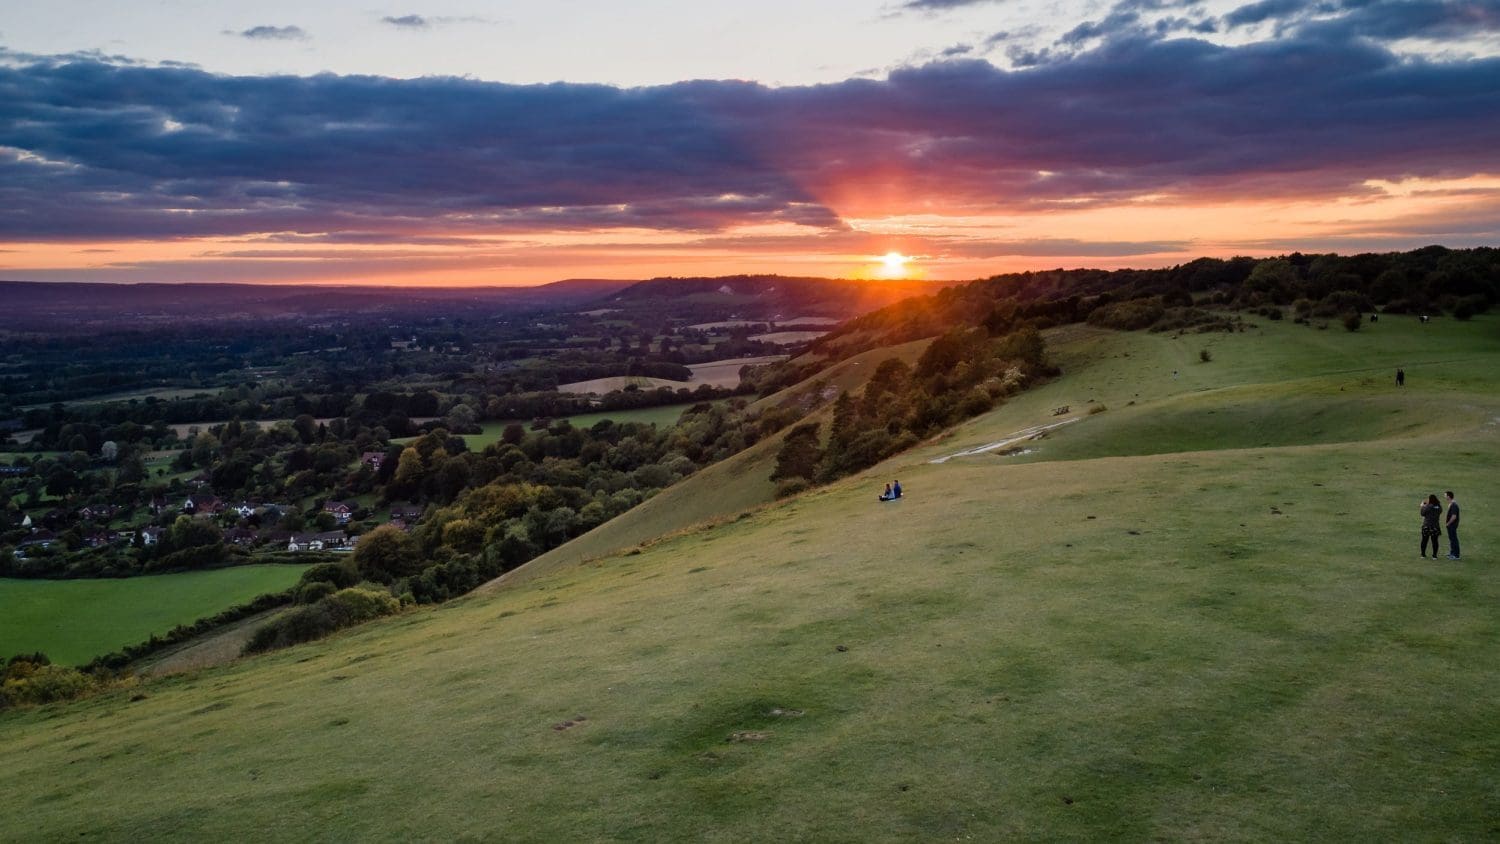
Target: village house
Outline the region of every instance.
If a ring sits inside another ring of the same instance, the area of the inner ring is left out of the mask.
[[[357,502],[329,500],[324,504],[323,511],[334,516],[336,522],[341,525],[348,523],[359,506]]]
[[[114,531],[94,531],[85,537],[84,541],[87,546],[91,548],[97,548],[104,547],[117,542],[120,540],[120,535]]]
[[[193,494],[186,499],[182,508],[184,512],[194,515],[215,515],[224,511],[224,503],[218,497],[210,494]]]
[[[139,531],[142,546],[149,546],[157,544],[159,541],[164,529],[156,526],[147,526]]]
[[[237,546],[246,547],[253,546],[259,540],[259,536],[258,532],[252,529],[244,528],[231,528],[223,532],[224,541]]]
[[[371,467],[373,471],[379,472],[385,462],[386,456],[384,452],[376,451],[365,452],[361,455],[360,462]]]
[[[202,489],[210,485],[212,481],[212,477],[209,473],[205,472],[191,478],[187,481],[188,485],[196,489]]]
[[[330,531],[313,533],[293,534],[288,541],[287,550],[293,553],[308,551],[345,550],[353,547],[355,541],[348,537],[341,531]]]
[[[92,521],[107,521],[119,513],[121,509],[119,506],[108,504],[86,505],[78,510],[78,515],[80,519]]]
[[[421,518],[424,512],[423,507],[415,505],[392,504],[390,511],[390,519],[392,522],[399,521],[409,524],[413,524]]]
[[[56,535],[48,530],[34,530],[30,535],[20,541],[16,547],[16,554],[23,557],[26,548],[50,548],[56,541]]]

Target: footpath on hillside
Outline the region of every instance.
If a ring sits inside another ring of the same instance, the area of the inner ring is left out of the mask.
[[[1084,417],[1076,417],[1054,423],[1030,427],[1010,434],[1004,439],[929,460],[929,464],[941,464],[955,458],[976,455],[1002,449],[1014,444],[1036,438],[1050,431],[1081,420]]]

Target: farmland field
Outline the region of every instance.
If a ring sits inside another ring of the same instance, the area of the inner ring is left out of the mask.
[[[220,569],[118,579],[58,580],[0,579],[0,654],[43,651],[55,662],[78,665],[98,656],[210,615],[265,593],[280,591],[294,585],[305,567],[293,565],[250,565]]]
[[[736,387],[740,382],[740,370],[746,366],[762,365],[786,359],[784,355],[773,355],[759,357],[730,359],[690,365],[693,375],[690,385],[707,384],[717,387]]]

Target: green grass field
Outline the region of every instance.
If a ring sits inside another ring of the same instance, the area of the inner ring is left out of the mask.
[[[98,656],[210,615],[264,593],[283,590],[296,583],[304,566],[251,565],[223,569],[121,579],[55,580],[0,579],[0,655],[43,651],[55,662],[80,665]]]
[[[592,412],[562,418],[578,428],[587,428],[606,418],[620,424],[634,422],[668,426],[675,424],[686,410],[697,403],[681,403],[669,405],[628,410]],[[493,421],[482,423],[482,433],[463,435],[470,451],[481,451],[488,446],[500,441],[505,428],[515,421]],[[408,443],[414,441],[416,437],[392,438],[394,443]],[[524,426],[530,422],[522,422]]]
[[[1500,500],[1500,321],[1425,326],[1392,319],[1356,336],[1275,323],[1242,335],[1182,338],[1069,329],[1052,338],[1066,375],[856,478],[618,554],[562,565],[509,586],[360,628],[321,642],[76,703],[0,714],[0,791],[26,820],[20,838],[166,838],[725,841],[1050,840],[1478,840],[1494,838],[1500,813],[1500,737],[1491,726],[1500,684],[1500,577],[1491,512]],[[1452,487],[1467,507],[1463,563],[1417,559],[1417,495]],[[1091,400],[1110,409],[1052,433],[1019,459],[992,453],[928,462],[1048,421],[1063,403],[1081,416]],[[742,496],[770,467],[748,459],[735,477],[706,471],[651,501]],[[879,484],[899,476],[908,492],[899,503],[877,504]],[[1384,382],[1399,362],[1411,376],[1404,391]],[[1196,362],[1206,342],[1215,361]]]
[[[630,410],[620,410],[583,414],[567,417],[567,421],[576,428],[589,428],[600,421],[608,419],[618,424],[633,423],[643,423],[666,427],[675,425],[686,410],[695,404],[686,403]]]

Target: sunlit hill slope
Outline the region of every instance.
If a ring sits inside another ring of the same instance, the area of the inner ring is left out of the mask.
[[[708,470],[479,594],[256,659],[73,704],[0,714],[0,791],[16,819],[0,837],[593,840],[1271,839],[1478,839],[1495,835],[1500,746],[1490,722],[1500,683],[1500,569],[1492,564],[1493,520],[1481,515],[1500,495],[1500,321],[1483,316],[1468,323],[1389,318],[1356,333],[1265,321],[1242,333],[1176,336],[1072,327],[1049,332],[1049,351],[1064,375],[865,473],[777,503],[767,481],[774,443]],[[1417,559],[1417,495],[1454,488],[1467,506],[1464,562]],[[899,476],[908,492],[899,503],[877,504],[879,485]],[[1069,418],[1040,438],[954,457]],[[1401,364],[1409,379],[1399,391],[1390,377]]]

